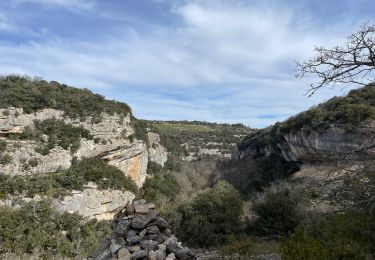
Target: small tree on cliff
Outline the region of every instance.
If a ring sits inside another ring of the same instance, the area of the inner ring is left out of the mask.
[[[297,78],[301,78],[309,74],[319,77],[319,82],[310,84],[310,88],[307,95],[311,96],[319,89],[326,86],[334,86],[340,84],[354,84],[365,85],[375,80],[375,25],[363,24],[359,31],[347,37],[346,43],[342,46],[336,46],[332,48],[315,47],[315,56],[303,62],[297,64]]]

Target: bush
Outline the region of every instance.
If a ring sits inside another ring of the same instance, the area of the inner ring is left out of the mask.
[[[142,188],[141,197],[148,201],[153,202],[157,204],[162,201],[173,201],[178,193],[179,193],[180,189],[179,185],[174,177],[167,173],[163,173],[165,174],[160,174],[152,176],[147,178]]]
[[[63,120],[59,120],[52,118],[54,119],[47,119],[43,121],[34,121],[35,129],[33,130],[30,128],[26,128],[24,132],[21,136],[21,139],[29,139],[38,141],[43,143],[36,151],[44,155],[49,154],[49,151],[58,145],[66,150],[69,150],[73,153],[79,149],[80,145],[81,138],[93,139],[89,132],[81,126],[77,127],[70,124],[66,124]],[[48,136],[47,142],[43,137],[44,135]]]
[[[231,235],[239,229],[241,223],[240,218],[242,211],[242,202],[239,193],[229,184],[225,182],[220,182],[212,188],[202,192],[192,199],[192,201],[183,204],[178,207],[178,217],[174,219],[180,219],[180,224],[178,225],[177,232],[180,237],[190,245],[195,246],[206,247],[218,245],[225,243]]]
[[[110,114],[131,114],[131,109],[127,104],[119,102],[106,100],[103,96],[93,93],[86,89],[77,89],[54,81],[48,82],[44,80],[36,79],[32,79],[20,76],[6,76],[0,78],[0,108],[17,107],[23,108],[26,113],[31,113],[44,108],[52,108],[64,111],[66,115],[71,117],[84,119],[89,116],[93,116],[94,120],[99,119],[102,112]]]
[[[162,171],[162,166],[155,162],[149,161],[148,160],[147,170],[147,174],[151,175],[158,174]]]
[[[147,145],[149,142],[147,132],[147,124],[145,121],[139,120],[132,116],[131,118],[131,122],[132,126],[134,129],[134,134],[128,137],[131,142],[133,142],[134,137],[135,138],[139,140],[143,140]]]
[[[243,257],[249,257],[253,255],[255,250],[254,251],[255,244],[252,238],[248,237],[245,237],[237,238],[234,237],[229,240],[229,243],[224,245],[220,247],[220,252],[224,255],[231,255],[238,254]]]
[[[38,166],[39,162],[37,159],[31,159],[30,161],[29,159],[29,164],[31,167],[35,167]]]
[[[12,157],[8,154],[1,155],[0,153],[0,164],[4,164],[4,165],[8,164],[12,161]]]
[[[252,231],[260,235],[274,238],[285,237],[299,225],[304,218],[305,203],[306,196],[301,189],[293,187],[285,183],[281,183],[273,185],[264,191],[255,201],[252,206],[252,209],[257,216],[256,220],[252,223],[251,228]]]
[[[327,216],[320,216],[311,220],[300,227],[283,242],[282,247],[282,251],[283,259],[334,259],[368,259],[366,255],[374,254],[375,250],[375,220],[374,215],[370,215],[358,212],[348,212],[343,214],[334,214]]]
[[[110,233],[110,227],[109,222],[96,220],[86,221],[78,215],[66,213],[60,214],[51,209],[48,201],[42,201],[40,202],[32,202],[28,204],[22,204],[20,208],[16,208],[0,207],[0,223],[1,253],[14,253],[18,255],[29,254],[35,254],[44,259],[61,258],[61,256],[72,258],[79,256],[86,257],[93,254],[102,239]]]
[[[36,130],[37,135],[41,140],[41,135],[45,134],[48,136],[48,140],[47,147],[54,147],[57,145],[65,149],[66,150],[70,149],[72,153],[76,152],[79,148],[81,139],[82,138],[92,139],[92,137],[89,133],[89,131],[85,129],[81,126],[80,127],[76,127],[70,124],[66,124],[63,120],[49,119],[40,122],[38,121],[34,122]]]
[[[138,189],[134,181],[124,175],[125,174],[115,167],[107,164],[98,158],[84,159],[77,161],[69,170],[57,173],[41,174],[30,176],[21,176],[9,177],[0,173],[0,197],[4,198],[8,195],[25,195],[29,197],[32,197],[36,195],[46,195],[56,197],[68,194],[70,190],[84,190],[84,185],[89,182],[93,182],[97,184],[99,189],[117,189],[127,191],[131,191],[137,195]]]
[[[7,143],[5,141],[1,140],[0,141],[0,154],[1,154],[6,151]]]
[[[83,159],[72,165],[65,175],[58,180],[61,182],[65,188],[72,189],[82,189],[84,184],[88,182],[93,182],[97,184],[99,189],[114,189],[127,190],[136,193],[138,189],[136,185],[133,180],[129,177],[125,176],[123,172],[117,168],[113,166],[108,164],[102,160],[98,158],[83,158]]]
[[[6,141],[4,141],[0,140],[0,164],[8,164],[12,161],[12,157],[8,154],[4,153],[6,152],[7,145]]]

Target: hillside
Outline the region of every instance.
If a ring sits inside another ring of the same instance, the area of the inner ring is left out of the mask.
[[[170,258],[191,259],[218,259],[224,256],[230,259],[281,259],[305,259],[301,255],[312,250],[313,259],[368,259],[375,251],[373,247],[373,233],[374,221],[372,211],[375,185],[372,143],[375,133],[375,85],[352,91],[345,97],[337,97],[265,129],[255,130],[239,124],[221,124],[193,121],[149,121],[136,119],[126,104],[110,100],[84,89],[78,89],[54,82],[15,76],[0,77],[0,97],[4,100],[0,105],[0,256],[5,259],[26,258],[83,258],[94,255],[98,259],[129,257],[144,259],[158,255],[164,260],[170,253]],[[192,249],[181,246],[173,234]]]
[[[300,113],[282,122],[277,123],[267,128],[255,131],[241,140],[238,144],[237,149],[233,155],[234,161],[222,170],[223,177],[232,183],[245,194],[249,194],[253,191],[262,190],[262,186],[281,178],[287,178],[300,169],[316,165],[331,167],[345,159],[345,163],[357,164],[365,154],[368,159],[374,156],[373,139],[375,135],[375,85],[370,84],[362,88],[350,91],[348,95],[343,97],[335,97],[306,111]]]
[[[374,237],[367,232],[373,232],[374,216],[373,212],[375,179],[374,171],[375,101],[375,84],[370,84],[365,87],[350,91],[347,96],[333,98],[328,101],[290,118],[267,128],[255,131],[238,143],[237,150],[233,156],[234,160],[221,167],[216,178],[228,181],[247,199],[252,203],[251,209],[255,216],[250,223],[250,233],[269,238],[280,235],[285,238],[279,250],[284,259],[374,259]]]
[[[375,117],[375,85],[371,84],[363,88],[350,91],[348,95],[344,97],[337,97],[290,118],[284,122],[278,123],[265,129],[257,131],[248,136],[238,145],[239,153],[243,152],[253,146],[257,146],[257,149],[261,151],[266,147],[277,153],[281,153],[285,160],[291,161],[324,160],[344,153],[359,147],[360,145],[367,144],[372,136],[373,124]],[[317,158],[313,158],[315,154]]]
[[[173,154],[186,161],[196,160],[207,155],[212,158],[223,159],[231,158],[233,149],[240,140],[253,131],[252,129],[246,127],[241,124],[219,124],[195,121],[191,122],[187,121],[148,121],[152,131],[159,133],[163,145]]]
[[[166,150],[157,142],[153,142],[153,148],[149,147],[148,133],[140,121],[134,118],[128,105],[115,101],[110,101],[85,89],[78,89],[54,82],[17,76],[0,77],[0,176],[0,188],[1,222],[0,235],[6,246],[0,253],[30,253],[40,251],[49,258],[53,255],[70,256],[87,255],[96,249],[98,241],[109,232],[109,223],[120,207],[135,198],[146,179],[149,160],[157,164],[163,165],[167,159]],[[14,235],[7,233],[6,227],[13,228],[19,218],[29,219]],[[29,207],[34,207],[39,211],[33,216],[27,216]],[[48,249],[44,249],[49,240],[55,240],[57,244]],[[33,226],[42,232],[47,232],[46,236],[33,232]],[[18,236],[26,247],[22,247],[14,236]],[[148,158],[151,151],[155,156]],[[58,234],[65,231],[67,236]],[[40,226],[44,221],[47,226]],[[65,215],[73,212],[71,216]]]
[[[27,254],[41,252],[48,258],[54,256],[86,256],[93,253],[100,239],[109,232],[109,222],[121,208],[136,197],[146,198],[165,211],[167,205],[173,206],[208,187],[208,179],[216,167],[217,162],[228,158],[234,145],[251,130],[241,125],[214,124],[202,122],[161,122],[137,120],[132,114],[129,106],[120,102],[107,100],[103,97],[85,89],[79,89],[58,83],[18,76],[6,76],[0,78],[0,97],[2,101],[0,105],[0,202],[1,218],[0,236],[6,245],[0,252],[3,256],[15,254]],[[18,232],[9,233],[7,228],[14,229],[21,218],[29,219]],[[56,243],[49,249],[45,249],[52,235],[56,237]],[[35,227],[46,234],[42,240],[39,233],[31,232]],[[31,216],[27,215],[31,206],[39,212]],[[19,240],[23,240],[27,244],[24,248]],[[53,228],[48,231],[48,225]]]

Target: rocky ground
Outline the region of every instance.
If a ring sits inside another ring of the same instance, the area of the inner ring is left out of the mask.
[[[129,204],[119,213],[113,223],[113,231],[110,237],[102,242],[97,252],[91,259],[96,260],[116,259],[123,260],[148,259],[149,260],[170,260],[179,259],[188,260],[197,259],[194,253],[187,248],[182,246],[178,241],[169,228],[169,224],[166,220],[159,216],[154,204],[146,204],[144,200],[139,200]]]

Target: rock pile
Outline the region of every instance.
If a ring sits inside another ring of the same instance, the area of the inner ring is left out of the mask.
[[[193,253],[187,248],[181,245],[168,227],[169,223],[164,219],[158,215],[154,204],[146,204],[144,200],[140,200],[128,204],[122,211],[117,214],[116,218],[113,222],[112,227],[113,231],[110,237],[102,242],[99,249],[92,259],[97,260],[117,259],[122,260],[173,260],[177,259],[190,260],[196,259]]]

